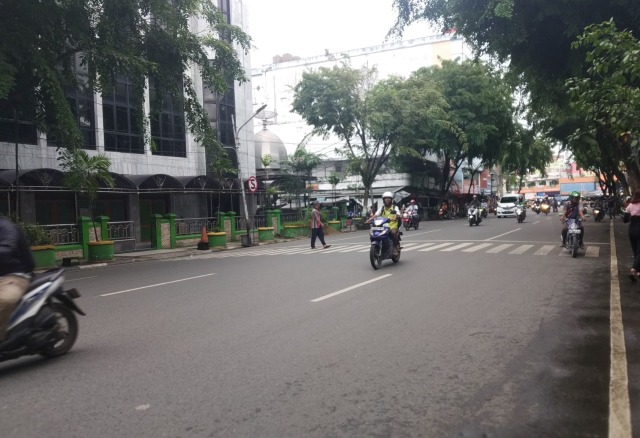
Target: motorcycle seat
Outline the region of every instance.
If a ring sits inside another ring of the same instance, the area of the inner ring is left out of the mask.
[[[50,270],[36,276],[32,281],[29,286],[29,291],[33,290],[42,285],[48,282],[54,281],[63,275],[64,271],[63,269],[53,269],[55,270]]]

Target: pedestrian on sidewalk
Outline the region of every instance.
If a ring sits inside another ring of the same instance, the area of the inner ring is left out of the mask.
[[[321,219],[320,210],[320,202],[316,200],[313,203],[313,208],[311,214],[311,248],[315,250],[316,239],[319,239],[325,249],[330,247],[332,245],[327,245],[324,238],[324,233],[323,229],[324,225]]]
[[[625,210],[625,213],[623,219],[625,223],[629,223],[629,228],[628,233],[634,256],[634,260],[631,270],[630,268],[629,278],[633,281],[637,281],[637,279],[640,274],[640,190],[636,190],[633,196]]]

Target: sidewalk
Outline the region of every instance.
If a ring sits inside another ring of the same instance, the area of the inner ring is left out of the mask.
[[[243,247],[239,241],[231,241],[226,243],[226,247],[218,247],[207,250],[198,250],[194,247],[190,247],[170,249],[164,249],[156,250],[156,249],[136,251],[123,253],[116,253],[112,261],[100,263],[91,263],[83,262],[64,269],[88,269],[112,265],[148,261],[188,257],[205,254],[208,252],[217,252],[233,250]],[[309,240],[310,236],[302,236],[295,238],[277,238],[271,241],[263,242],[253,241],[252,247],[262,246],[300,240]],[[352,232],[348,229],[343,229],[340,233],[347,233]],[[351,231],[356,231],[355,228]]]

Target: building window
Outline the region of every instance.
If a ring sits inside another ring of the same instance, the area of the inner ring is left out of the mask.
[[[133,81],[125,77],[118,77],[113,89],[105,92],[103,96],[103,112],[105,143],[105,151],[144,154],[144,142],[142,132],[142,99],[135,93]]]
[[[16,123],[13,107],[6,101],[0,101],[0,142],[15,143],[16,141],[21,144],[37,144],[38,135],[35,123],[35,110],[33,107],[29,108],[28,105],[23,105],[16,110],[18,119]]]
[[[170,156],[177,157],[186,157],[185,124],[185,118],[182,104],[168,93],[164,94],[161,100],[154,86],[150,86],[151,128],[151,134],[154,145],[152,149],[154,155]]]
[[[94,95],[87,65],[82,63],[83,60],[81,55],[74,55],[72,70],[78,83],[65,85],[65,93],[71,110],[74,115],[82,137],[82,148],[96,150],[96,144],[95,118],[94,105]],[[48,135],[47,142],[49,146],[60,146],[54,137]]]

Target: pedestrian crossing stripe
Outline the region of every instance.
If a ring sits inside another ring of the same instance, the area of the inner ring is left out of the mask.
[[[534,251],[530,251],[537,245],[529,244],[515,244],[511,243],[497,244],[493,242],[458,242],[431,242],[427,243],[411,242],[402,244],[402,251],[431,252],[431,251],[448,252],[456,251],[470,253],[481,252],[489,254],[505,253],[511,255],[531,254],[537,256],[553,255],[554,251],[559,250],[556,255],[565,257],[571,255],[567,250],[556,245],[541,245]],[[327,249],[318,248],[314,250],[308,247],[264,248],[245,249],[234,251],[224,251],[201,254],[192,257],[189,259],[203,259],[214,258],[272,256],[276,255],[291,256],[316,254],[361,253],[370,252],[370,244],[355,244],[341,245],[337,244]],[[594,258],[600,257],[600,245],[585,245],[585,249],[580,251],[585,257]]]

